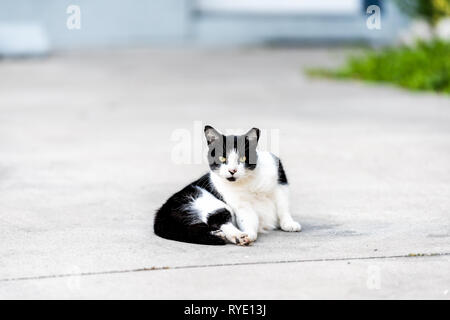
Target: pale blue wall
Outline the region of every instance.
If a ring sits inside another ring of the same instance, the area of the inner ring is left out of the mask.
[[[311,40],[357,40],[361,39],[387,42],[393,39],[400,26],[405,25],[405,20],[388,0],[381,31],[372,31],[365,29],[365,17],[362,12],[357,16],[346,17],[274,16],[211,14],[200,13],[193,10],[193,0],[0,0],[0,23],[11,22],[23,22],[40,24],[48,36],[51,48],[61,49],[132,45],[161,44],[177,45],[181,44],[216,45],[251,44],[282,40],[296,41]],[[67,16],[66,9],[71,4],[80,5],[82,26],[81,30],[67,30],[66,25]]]
[[[247,44],[291,42],[296,43],[324,43],[348,41],[367,41],[373,43],[389,43],[395,40],[398,31],[407,25],[408,19],[402,15],[392,1],[383,1],[382,12],[382,30],[369,30],[366,25],[367,17],[362,10],[359,14],[342,16],[328,15],[288,15],[284,16],[276,15],[204,14],[200,13],[192,26],[193,33],[198,43],[216,45],[223,43],[236,43]]]
[[[113,45],[142,44],[160,42],[170,43],[183,41],[189,29],[189,0],[0,0],[0,22],[34,22],[42,25],[48,35],[52,47],[59,48],[65,48]],[[79,5],[81,9],[81,16],[82,26],[80,30],[68,30],[66,26],[67,15],[66,10],[69,5]]]

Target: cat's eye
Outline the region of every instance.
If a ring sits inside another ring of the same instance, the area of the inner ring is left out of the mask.
[[[239,161],[240,159],[240,162],[245,162],[246,160],[246,156],[241,156],[243,157],[240,157]]]
[[[224,163],[226,160],[226,158],[221,156],[220,155],[219,160],[220,162]]]

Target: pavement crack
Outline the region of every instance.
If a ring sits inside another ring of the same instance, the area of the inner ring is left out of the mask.
[[[180,266],[171,267],[167,266],[138,268],[134,269],[112,270],[88,272],[74,273],[58,274],[35,276],[22,277],[4,278],[0,279],[0,282],[9,282],[33,280],[38,280],[64,278],[100,275],[119,274],[132,273],[152,271],[171,270],[206,268],[233,266],[260,265],[298,263],[321,262],[368,260],[397,259],[395,258],[420,258],[429,257],[450,256],[450,253],[411,253],[406,255],[375,256],[359,257],[335,258],[309,259],[299,259],[283,260],[265,261],[243,262],[234,263],[212,264],[204,264]]]

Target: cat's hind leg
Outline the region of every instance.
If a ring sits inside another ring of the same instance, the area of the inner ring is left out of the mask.
[[[212,235],[218,236],[232,243],[240,245],[246,245],[250,242],[248,239],[247,234],[242,232],[233,225],[233,218],[232,209],[224,202],[220,200],[204,189],[199,189],[201,195],[195,199],[191,207],[199,213],[199,218],[209,226]]]
[[[250,244],[250,240],[247,234],[241,231],[235,227],[232,221],[232,215],[230,211],[226,208],[222,208],[210,213],[207,218],[207,223],[212,230],[213,228],[212,234],[213,234],[227,240],[232,243],[243,246]]]

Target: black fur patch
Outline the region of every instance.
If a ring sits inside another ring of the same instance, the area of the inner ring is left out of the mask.
[[[254,170],[256,167],[258,156],[256,150],[256,144],[252,143],[248,138],[249,137],[244,137],[244,149],[243,151],[246,158],[245,164],[245,168],[250,170]]]
[[[222,201],[224,201],[224,200],[221,194],[216,190],[214,186],[210,180],[210,173],[207,173],[197,180],[192,183],[193,186],[196,186],[206,190],[207,191],[213,195],[218,199]]]
[[[281,161],[279,158],[272,154],[273,157],[277,165],[278,169],[278,183],[282,185],[284,185],[288,184],[287,176],[286,175]]]
[[[227,209],[223,208],[210,213],[209,214],[207,220],[207,224],[214,230],[219,230],[222,225],[226,223],[231,222],[232,218],[231,214]]]

